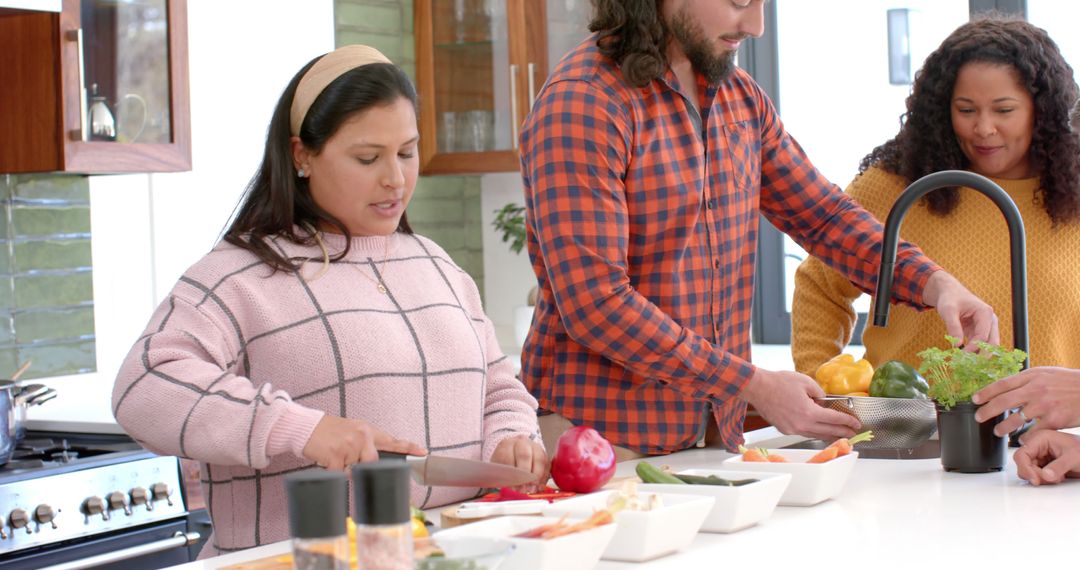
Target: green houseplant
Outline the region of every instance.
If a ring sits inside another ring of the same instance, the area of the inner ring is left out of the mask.
[[[971,401],[971,396],[980,389],[999,379],[1019,373],[1027,356],[1023,350],[1006,348],[983,342],[978,342],[979,352],[971,352],[959,347],[959,339],[946,335],[951,347],[944,350],[933,346],[917,354],[923,360],[918,371],[925,376],[930,385],[928,396],[936,402],[942,466],[945,470],[972,473],[999,471],[1005,466],[1006,438],[993,435],[993,427],[1003,419],[1004,415],[981,424],[973,417],[977,408]]]

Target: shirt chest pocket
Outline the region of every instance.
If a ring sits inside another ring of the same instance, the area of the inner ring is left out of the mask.
[[[729,190],[743,197],[757,193],[760,187],[761,171],[760,163],[761,146],[759,134],[751,121],[723,125],[720,129],[719,143],[717,148],[720,171],[713,174],[726,177],[730,185],[724,183],[721,187],[728,186]]]

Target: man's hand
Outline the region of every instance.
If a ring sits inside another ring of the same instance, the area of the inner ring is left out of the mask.
[[[946,327],[947,334],[966,342],[965,347],[972,351],[977,349],[976,340],[996,345],[1000,343],[998,320],[993,308],[972,293],[951,275],[944,271],[935,271],[928,280],[923,292],[923,300],[927,305],[935,307]]]
[[[393,437],[362,420],[347,419],[329,415],[325,415],[316,426],[303,450],[304,457],[329,470],[345,470],[354,463],[378,460],[378,450],[414,455],[426,455],[426,450],[415,443]]]
[[[1080,437],[1063,432],[1048,430],[1042,430],[1024,435],[1022,446],[1014,455],[1018,476],[1034,485],[1061,483],[1066,478],[1080,478]]]
[[[749,403],[771,424],[784,434],[796,434],[819,439],[832,439],[854,436],[861,423],[851,415],[821,407],[812,398],[826,395],[820,386],[809,377],[796,372],[786,371],[769,371],[759,368],[743,390],[743,398]]]
[[[1060,429],[1080,426],[1080,370],[1055,367],[1035,367],[993,383],[974,394],[971,401],[982,405],[976,413],[976,419],[982,422],[998,416],[1009,409],[1022,408],[1023,414],[1012,414],[994,428],[995,435],[1003,436],[1022,427],[1024,419],[1037,420],[1031,429]]]
[[[533,472],[537,477],[534,486],[543,486],[547,481],[549,473],[550,463],[543,445],[531,440],[526,436],[516,436],[503,439],[496,448],[491,457],[490,462],[509,465]]]

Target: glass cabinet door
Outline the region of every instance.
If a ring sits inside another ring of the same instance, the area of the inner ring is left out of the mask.
[[[166,0],[82,0],[79,7],[82,41],[82,140],[87,141],[121,143],[168,143],[172,141],[169,59],[169,26]]]
[[[507,0],[428,0],[417,5],[418,39],[418,83],[422,94],[421,117],[422,130],[421,152],[425,170],[445,172],[481,171],[485,168],[494,170],[489,161],[501,153],[505,154],[503,161],[509,163],[515,149],[518,123],[514,119],[518,104],[518,85],[521,79],[519,66],[511,60],[511,38]]]
[[[592,15],[591,0],[547,0],[547,57],[552,70],[564,55],[576,47],[583,39],[589,35],[588,24]]]

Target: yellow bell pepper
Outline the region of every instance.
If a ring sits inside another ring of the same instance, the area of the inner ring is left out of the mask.
[[[849,354],[841,354],[820,365],[815,374],[815,379],[827,394],[845,395],[857,392],[867,393],[874,373],[872,365],[865,359],[857,361]]]

